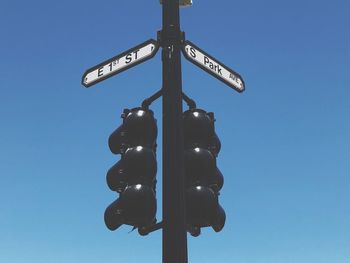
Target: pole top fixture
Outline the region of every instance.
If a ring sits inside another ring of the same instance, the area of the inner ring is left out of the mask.
[[[182,7],[188,7],[192,6],[193,3],[192,0],[179,0],[179,6]],[[159,0],[160,2],[161,5],[163,2],[163,0]]]

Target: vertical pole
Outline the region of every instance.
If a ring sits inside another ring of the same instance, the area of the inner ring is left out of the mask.
[[[163,263],[187,263],[187,237],[185,219],[184,171],[184,160],[183,156],[184,146],[182,114],[182,88],[181,65],[181,37],[179,11],[179,0],[163,0],[163,25],[161,33],[162,57],[163,71],[163,83],[162,87],[163,91]]]

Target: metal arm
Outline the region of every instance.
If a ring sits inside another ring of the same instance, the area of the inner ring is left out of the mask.
[[[153,225],[147,227],[143,227],[138,229],[139,234],[143,236],[148,235],[150,233],[160,229],[163,228],[163,222],[158,222],[160,223],[157,223]]]
[[[162,89],[161,89],[151,96],[143,101],[142,103],[142,107],[144,108],[148,108],[152,103],[163,95]],[[183,99],[186,103],[190,109],[196,108],[196,102],[192,99],[187,96],[183,91],[182,93],[182,97]]]
[[[144,108],[148,108],[152,103],[163,95],[162,90],[157,91],[155,94],[154,94],[148,98],[143,101],[142,103],[142,107]]]
[[[195,101],[190,98],[183,92],[182,91],[182,95],[183,99],[187,104],[190,109],[196,108],[196,104]]]

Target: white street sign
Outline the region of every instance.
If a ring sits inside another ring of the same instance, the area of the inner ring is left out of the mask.
[[[151,39],[127,51],[108,60],[103,62],[96,66],[90,69],[85,72],[82,79],[82,83],[85,87],[89,87],[116,74],[128,69],[141,63],[153,57],[157,52],[159,47],[156,40]]]
[[[231,69],[215,59],[189,41],[185,41],[183,48],[183,52],[185,57],[191,62],[198,66],[212,75],[218,79],[222,81],[234,89],[239,92],[243,92],[245,89],[244,81],[240,75]]]

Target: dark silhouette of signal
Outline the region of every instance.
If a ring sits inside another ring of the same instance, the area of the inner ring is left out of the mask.
[[[156,223],[156,175],[157,171],[156,150],[157,125],[152,111],[147,108],[135,108],[130,110],[126,109],[122,115],[123,124],[112,133],[109,138],[109,147],[112,153],[121,155],[121,159],[107,172],[107,183],[110,189],[118,193],[120,197],[106,208],[104,217],[106,226],[111,230],[115,230],[123,224],[131,225],[135,228],[143,229],[150,227]],[[218,200],[224,179],[216,164],[216,159],[221,148],[221,144],[214,127],[215,118],[213,114],[200,109],[190,109],[183,113],[184,136],[185,198],[187,231],[194,236],[200,235],[201,228],[210,226],[217,232],[221,231],[225,223],[226,215]]]
[[[157,170],[156,153],[157,124],[152,111],[145,108],[134,108],[133,110],[125,109],[122,115],[123,124],[110,135],[109,140],[109,147],[112,153],[117,154],[121,154],[121,159],[107,172],[107,183],[110,189],[118,193],[120,197],[106,208],[104,218],[106,226],[111,230],[115,230],[123,224],[131,225],[135,228],[141,228],[153,225],[156,221],[155,217],[157,208],[155,191]]]
[[[215,132],[214,124],[215,120],[213,112],[212,114],[200,109],[191,109],[183,113],[184,127],[184,140],[185,152],[184,156],[185,162],[185,173],[186,187],[185,191],[186,201],[186,211],[187,231],[193,236],[200,236],[201,228],[211,226],[217,232],[221,231],[224,226],[226,218],[225,212],[219,204],[218,200],[219,192],[223,185],[223,176],[216,165],[216,158],[221,148],[221,144],[219,139]]]

